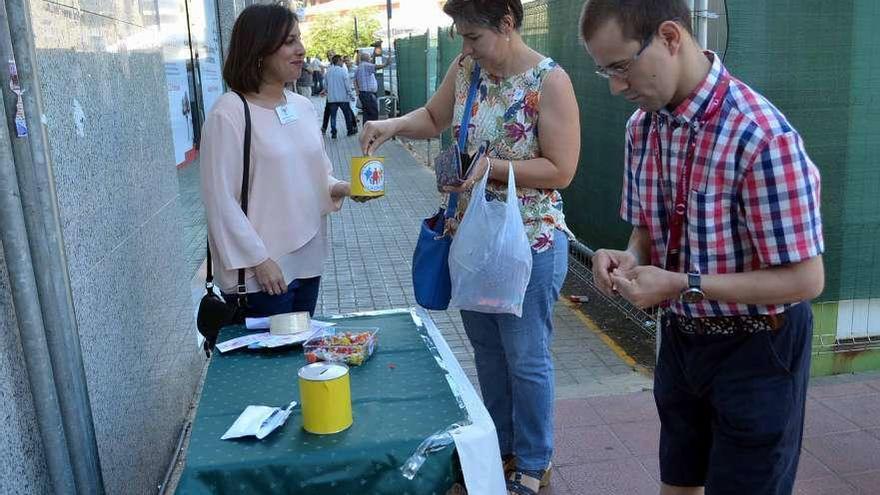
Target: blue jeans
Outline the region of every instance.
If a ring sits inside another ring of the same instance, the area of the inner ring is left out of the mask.
[[[361,102],[363,117],[363,123],[365,124],[369,121],[378,120],[378,106],[377,93],[364,91],[359,91],[359,98]]]
[[[247,293],[248,308],[246,312],[246,317],[264,317],[282,313],[306,311],[313,315],[316,307],[320,283],[320,277],[304,279],[296,279],[289,283],[287,293],[272,296],[264,292],[252,293]],[[235,301],[236,296],[228,297],[224,292],[224,298],[228,301]]]
[[[533,253],[533,266],[523,305],[522,318],[509,314],[491,314],[461,310],[464,328],[473,346],[477,371],[484,402],[496,426],[501,455],[515,454],[518,470],[545,470],[553,455],[554,387],[554,370],[550,349],[553,330],[552,318],[554,305],[559,296],[568,269],[568,238],[560,231],[555,231],[553,248],[541,253]]]
[[[326,130],[329,121],[333,134],[335,134],[337,129],[336,118],[336,109],[338,108],[342,111],[346,124],[346,128],[348,133],[356,132],[357,126],[356,118],[348,102],[326,102],[322,122],[322,133],[327,131]]]

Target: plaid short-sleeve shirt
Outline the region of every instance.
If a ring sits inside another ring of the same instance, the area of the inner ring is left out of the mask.
[[[821,254],[824,249],[820,210],[820,173],[806,153],[800,135],[788,122],[783,114],[762,96],[740,81],[732,78],[720,110],[697,130],[695,156],[688,190],[687,211],[681,239],[680,271],[707,274],[738,273],[802,261]],[[669,215],[684,163],[691,126],[697,122],[726,69],[714,53],[706,52],[712,63],[710,72],[700,86],[673,111],[661,110],[657,118],[661,152],[660,164],[653,156],[654,141],[650,138],[653,115],[638,109],[628,121],[621,217],[630,224],[647,228],[651,238],[651,265],[664,266],[669,230]],[[693,317],[735,315],[778,314],[788,306],[745,305],[708,300],[695,304],[685,304],[676,299],[670,302],[670,309],[677,314]]]
[[[378,89],[378,83],[375,75],[376,71],[376,67],[373,63],[366,61],[361,61],[358,66],[355,72],[355,76],[359,92],[360,91],[377,93]]]

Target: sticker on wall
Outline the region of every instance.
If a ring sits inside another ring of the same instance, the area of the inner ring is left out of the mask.
[[[23,91],[21,87],[17,71],[17,67],[15,61],[11,59],[8,61],[9,83],[10,88],[17,96],[16,113],[15,118],[16,136],[19,138],[28,137],[28,132],[22,98]]]
[[[86,117],[82,107],[78,101],[78,100],[74,98],[73,103],[73,117],[77,135],[81,137],[85,136],[84,130]]]

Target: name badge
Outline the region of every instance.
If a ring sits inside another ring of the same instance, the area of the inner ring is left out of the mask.
[[[276,107],[275,112],[278,117],[281,124],[286,125],[296,121],[298,117],[297,118],[296,112],[293,105],[289,103]]]

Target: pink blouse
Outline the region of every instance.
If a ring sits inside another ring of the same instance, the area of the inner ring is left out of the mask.
[[[248,213],[246,217],[240,207],[245,120],[242,102],[235,93],[226,93],[218,99],[203,126],[200,167],[202,194],[205,209],[216,284],[225,292],[233,292],[237,284],[237,269],[246,267],[246,282],[248,293],[261,291],[251,268],[270,258],[279,263],[288,284],[294,279],[319,276],[328,252],[326,236],[326,215],[341,208],[342,200],[331,200],[330,189],[339,181],[331,175],[332,166],[325,152],[314,105],[306,98],[285,90],[286,101],[293,106],[296,116],[295,122],[282,125],[275,111],[249,103],[251,118],[250,187]]]

